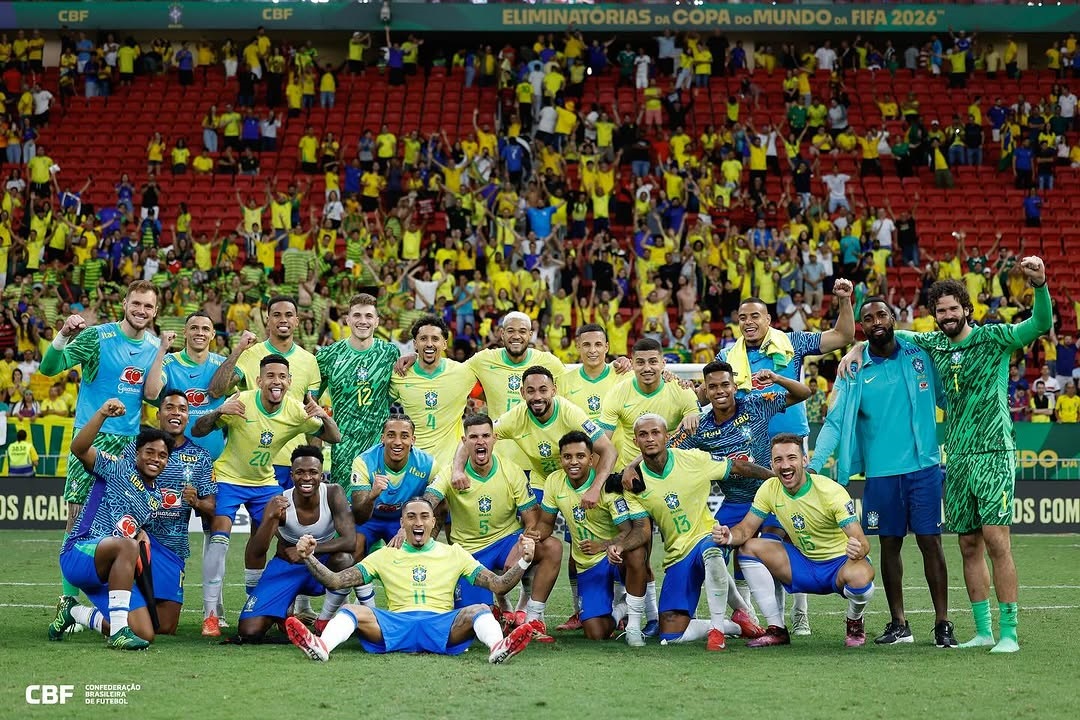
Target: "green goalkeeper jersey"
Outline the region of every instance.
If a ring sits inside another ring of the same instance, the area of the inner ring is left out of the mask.
[[[329,390],[333,415],[340,428],[343,438],[341,445],[365,450],[380,442],[383,425],[389,414],[390,401],[389,390],[393,367],[399,356],[397,346],[376,339],[371,347],[363,351],[356,350],[346,338],[320,350],[316,356],[322,379],[320,393]],[[351,466],[351,456],[344,465],[345,471]]]

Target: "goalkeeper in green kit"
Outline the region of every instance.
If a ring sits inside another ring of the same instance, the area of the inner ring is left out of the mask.
[[[896,332],[924,349],[933,361],[943,384],[948,403],[945,447],[948,456],[944,495],[946,522],[958,535],[963,560],[965,582],[975,621],[976,636],[959,647],[992,647],[991,653],[1018,652],[1017,625],[1018,580],[1011,552],[1010,534],[1015,476],[1015,443],[1008,405],[1008,367],[1013,352],[1034,342],[1052,327],[1052,307],[1043,260],[1026,256],[1019,265],[1035,292],[1032,316],[1020,323],[972,326],[969,321],[973,307],[964,283],[953,280],[938,281],[930,288],[928,302],[940,331],[916,334]],[[984,555],[989,553],[1000,614],[999,639],[994,639],[989,598],[991,577]],[[842,373],[862,356],[860,345],[842,362]]]

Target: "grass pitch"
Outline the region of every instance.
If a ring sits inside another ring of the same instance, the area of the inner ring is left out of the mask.
[[[201,637],[200,561],[193,557],[187,569],[187,602],[178,637],[160,637],[146,653],[122,653],[105,649],[99,636],[84,631],[60,643],[46,643],[45,634],[59,588],[57,562],[60,533],[4,531],[0,538],[0,717],[86,718],[132,716],[141,720],[259,716],[270,718],[546,718],[696,718],[708,716],[790,718],[923,719],[1076,718],[1080,663],[1076,630],[1080,623],[1080,536],[1016,536],[1014,550],[1021,580],[1020,654],[994,657],[981,650],[945,651],[932,647],[933,616],[914,539],[905,546],[907,607],[917,643],[911,646],[843,648],[843,614],[847,602],[838,596],[810,598],[812,638],[794,638],[791,647],[749,650],[730,638],[726,653],[705,653],[704,644],[630,649],[620,642],[590,643],[579,634],[559,633],[556,645],[533,645],[505,666],[491,667],[479,642],[462,658],[366,655],[357,642],[342,645],[327,664],[314,664],[291,646],[222,646]],[[951,579],[950,605],[960,641],[973,634],[955,538],[945,537]],[[241,544],[246,538],[238,536],[228,558],[226,613],[233,625],[243,601]],[[33,706],[26,704],[27,685],[74,685],[74,696],[63,705]],[[86,685],[139,685],[127,693],[127,705],[86,705]],[[549,626],[558,625],[569,614],[569,592],[562,578],[548,605]],[[880,587],[867,612],[867,635],[878,634],[888,618],[884,594]]]

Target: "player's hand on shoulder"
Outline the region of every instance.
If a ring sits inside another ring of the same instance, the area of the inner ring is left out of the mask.
[[[106,401],[99,410],[106,418],[120,417],[126,414],[126,406],[118,399],[113,398]]]
[[[632,364],[629,358],[621,356],[612,361],[612,366],[616,373],[617,374],[625,374],[631,370]]]
[[[1020,265],[1023,272],[1028,281],[1034,285],[1041,285],[1046,283],[1046,271],[1044,262],[1039,256],[1027,256],[1022,259]]]
[[[402,528],[387,544],[387,548],[388,547],[396,549],[400,549],[403,545],[405,538],[405,532]]]
[[[299,559],[306,559],[312,555],[317,545],[315,538],[309,534],[304,534],[298,541],[294,549]]]
[[[584,510],[589,510],[597,507],[599,501],[600,491],[600,487],[596,486],[593,486],[580,497],[579,505]]]
[[[862,356],[862,343],[856,343],[851,350],[841,358],[837,370],[837,378],[848,380],[854,378],[858,371],[861,364]]]
[[[463,472],[459,472],[455,471],[452,475],[451,480],[451,484],[454,489],[460,491],[469,489],[471,486],[468,476]]]
[[[679,426],[676,432],[684,430],[691,434],[695,433],[698,427],[700,419],[700,412],[694,411],[685,416]]]
[[[73,338],[88,326],[85,320],[80,314],[72,314],[66,318],[60,332],[65,338]]]
[[[833,294],[839,298],[844,299],[851,298],[853,294],[854,290],[852,282],[850,280],[843,278],[838,278],[834,283],[833,290]]]
[[[239,392],[236,392],[224,403],[219,407],[219,412],[224,415],[244,416],[246,412],[246,407],[239,397]]]
[[[400,376],[404,376],[414,363],[417,357],[415,353],[400,356],[394,365],[393,371]]]

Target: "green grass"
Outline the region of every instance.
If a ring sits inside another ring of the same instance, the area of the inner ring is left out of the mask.
[[[1080,675],[1075,629],[1080,625],[1080,539],[1076,536],[1017,536],[1013,543],[1021,579],[1020,654],[994,657],[983,651],[941,651],[930,644],[933,620],[914,541],[905,548],[907,602],[918,644],[896,648],[869,646],[855,651],[843,648],[843,599],[811,597],[812,638],[795,638],[791,647],[752,651],[732,639],[725,654],[706,653],[703,645],[630,649],[618,642],[595,644],[561,632],[555,646],[533,645],[506,666],[490,667],[480,645],[459,658],[366,655],[355,642],[340,647],[327,665],[310,662],[291,646],[224,647],[200,637],[201,600],[199,560],[188,563],[188,608],[182,617],[179,637],[160,637],[148,652],[125,654],[105,649],[100,638],[86,631],[57,644],[44,641],[58,589],[56,557],[60,536],[54,532],[0,532],[0,717],[117,717],[134,711],[141,720],[251,716],[316,718],[357,717],[492,718],[537,717],[626,718],[690,718],[725,715],[787,719],[1010,718],[1076,718],[1076,680]],[[961,642],[973,634],[954,537],[947,537],[953,616]],[[139,683],[125,707],[86,707],[81,686],[89,683]],[[75,698],[64,706],[30,708],[24,701],[25,686],[34,683],[76,685]],[[242,603],[241,547],[237,542],[229,556],[226,595],[227,614],[233,622]],[[547,606],[553,626],[568,616],[569,596],[563,580]],[[878,633],[886,620],[884,593],[879,589],[867,614],[867,633]]]

